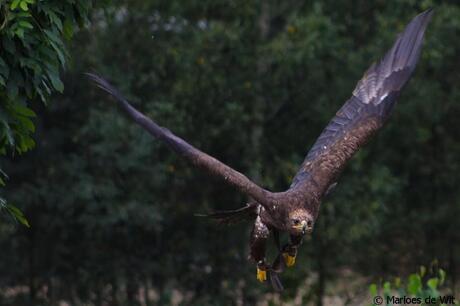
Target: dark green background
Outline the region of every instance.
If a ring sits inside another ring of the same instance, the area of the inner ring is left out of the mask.
[[[334,305],[368,303],[367,290],[369,283],[405,275],[435,260],[448,272],[446,287],[455,292],[460,270],[460,195],[458,183],[460,179],[460,5],[455,1],[203,1],[114,1],[103,11],[93,11],[91,26],[77,35],[69,48],[72,62],[64,74],[65,94],[56,95],[46,108],[37,102],[37,149],[9,160],[3,168],[11,176],[4,197],[23,210],[31,225],[30,229],[2,221],[0,232],[0,303],[11,305],[56,305],[62,299],[74,305],[136,305],[151,292],[149,305],[169,305],[175,297],[183,296],[182,305],[255,305],[257,301],[269,300],[276,306],[288,302]],[[323,202],[315,233],[302,245],[296,266],[281,277],[287,290],[281,296],[272,296],[270,288],[255,281],[255,267],[247,263],[249,224],[218,228],[209,221],[192,216],[195,212],[241,207],[246,199],[227,186],[191,168],[125,117],[114,103],[87,81],[81,73],[95,70],[115,83],[134,105],[194,145],[244,173],[273,191],[286,189],[306,153],[325,125],[349,96],[365,70],[390,47],[397,34],[417,14],[431,6],[435,10],[417,70],[402,95],[389,124],[351,160],[333,194]],[[24,294],[7,295],[8,290],[18,290]]]

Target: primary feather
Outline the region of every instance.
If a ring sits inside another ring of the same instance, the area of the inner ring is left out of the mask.
[[[323,131],[308,153],[299,171],[294,178],[290,189],[298,188],[307,180],[313,181],[318,193],[322,195],[334,181],[346,163],[357,150],[383,125],[390,114],[404,85],[408,82],[416,66],[421,50],[425,29],[431,18],[432,10],[427,10],[414,18],[406,27],[404,31],[400,34],[392,47],[379,62],[373,64],[367,71],[354,89],[352,97],[343,105]]]

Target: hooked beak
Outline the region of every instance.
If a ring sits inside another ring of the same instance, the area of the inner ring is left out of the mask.
[[[308,233],[311,233],[313,229],[312,223],[311,221],[307,222],[308,221],[302,221],[301,224],[302,230],[302,234],[304,235]]]
[[[307,231],[307,223],[306,221],[302,221],[301,223],[302,229],[302,235],[305,235]]]

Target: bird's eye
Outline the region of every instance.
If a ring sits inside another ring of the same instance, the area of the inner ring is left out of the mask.
[[[312,227],[313,223],[310,219],[307,223],[308,228],[309,227]]]
[[[296,219],[293,219],[293,224],[295,225],[299,225],[300,224],[300,220]]]

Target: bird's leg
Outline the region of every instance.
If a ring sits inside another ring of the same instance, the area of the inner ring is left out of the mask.
[[[283,248],[281,247],[279,230],[275,229],[272,229],[275,245],[278,251],[279,252],[274,261],[272,265],[272,271],[277,273],[281,273],[283,272],[285,268],[285,263],[283,255],[282,257],[283,252]]]
[[[258,281],[263,282],[265,282],[267,279],[267,272],[268,268],[265,262],[265,261],[260,260],[257,264],[257,273],[256,277]]]
[[[297,236],[291,235],[290,238],[290,242],[283,247],[282,255],[285,261],[286,266],[289,267],[293,266],[295,263],[298,248],[302,242],[302,240],[303,236]]]
[[[265,261],[266,244],[268,237],[269,239],[270,232],[269,228],[261,221],[260,216],[258,216],[255,221],[254,226],[251,233],[250,242],[250,257],[257,265],[257,279],[262,282],[267,281],[267,272],[268,266]]]

